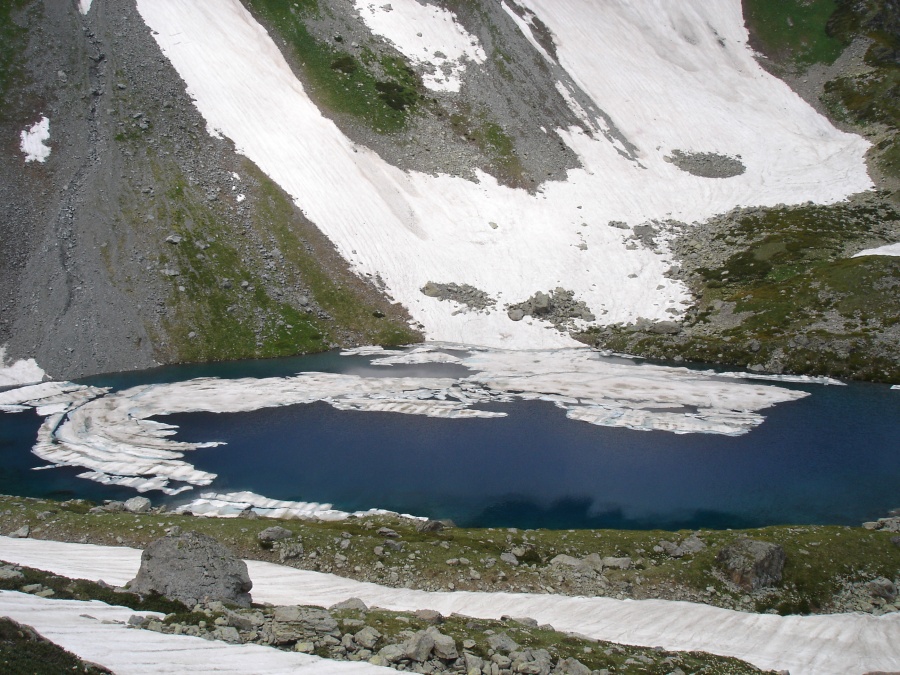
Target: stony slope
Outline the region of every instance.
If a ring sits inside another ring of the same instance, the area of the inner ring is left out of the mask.
[[[713,361],[776,371],[812,372],[880,380],[898,379],[898,267],[890,258],[845,259],[864,248],[898,240],[895,88],[897,7],[891,1],[784,3],[753,0],[743,6],[754,48],[767,54],[764,64],[843,130],[863,133],[873,142],[868,169],[880,190],[841,205],[739,209],[710,220],[652,218],[592,227],[576,223],[553,243],[571,247],[560,260],[517,258],[521,251],[484,211],[485,231],[466,234],[464,223],[448,221],[478,245],[470,250],[447,239],[450,267],[423,274],[424,257],[402,247],[398,233],[374,232],[371,240],[389,244],[372,259],[369,239],[359,239],[360,256],[329,222],[307,219],[305,195],[285,192],[224,138],[210,133],[178,74],[130,0],[97,0],[84,16],[74,4],[16,0],[0,11],[5,46],[0,58],[2,156],[0,160],[0,303],[0,345],[8,344],[7,359],[34,357],[55,378],[143,367],[158,363],[284,355],[360,343],[396,344],[420,338],[398,298],[430,329],[480,341],[520,333],[522,344],[565,344],[571,331],[588,343],[653,357]],[[399,38],[416,39],[388,21],[397,11],[366,9],[364,4],[305,1],[291,7],[267,0],[244,3],[271,33],[294,74],[323,114],[352,144],[372,150],[387,167],[426,177],[491,180],[520,194],[518,211],[591,163],[588,139],[615,147],[618,161],[658,171],[627,103],[617,102],[613,73],[609,85],[586,80],[559,13],[536,3],[439,3],[478,48],[465,58],[449,53],[422,60]],[[752,159],[685,147],[665,155],[676,175],[705,179],[714,191],[754,170]],[[44,116],[50,118],[50,156],[45,163],[23,162],[18,133]],[[500,242],[500,287],[488,273],[493,263],[458,266],[481,246]],[[586,287],[551,284],[549,275],[568,273],[590,259]],[[691,45],[707,38],[680,13],[672,36]],[[539,294],[562,298],[557,306],[507,319]],[[469,291],[442,297],[418,292],[430,283]],[[682,104],[663,100],[675,126]],[[602,206],[576,214],[587,221],[606,212]],[[682,44],[668,55],[687,68]]]

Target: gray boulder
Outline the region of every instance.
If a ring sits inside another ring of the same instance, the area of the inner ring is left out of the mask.
[[[154,542],[143,551],[138,575],[129,585],[129,591],[142,595],[158,593],[168,598],[178,600],[191,607],[201,601],[219,601],[249,608],[251,601],[250,591],[252,586],[245,563],[219,542],[206,535],[192,531],[178,536],[168,536]]]
[[[147,498],[138,496],[129,499],[124,502],[124,509],[129,512],[138,514],[150,512],[149,511],[152,505],[151,501]]]
[[[364,601],[356,597],[352,597],[348,599],[333,605],[329,608],[332,611],[351,610],[367,612],[368,608]]]
[[[488,637],[488,643],[491,648],[498,652],[504,652],[508,653],[517,650],[519,646],[509,635],[504,632],[502,632]]]
[[[554,670],[552,671],[553,675],[591,675],[592,670],[574,658],[567,658],[565,659],[561,659]]]
[[[717,556],[717,562],[729,578],[736,584],[746,590],[755,590],[780,584],[786,559],[786,553],[780,545],[766,542],[742,538],[720,551]]]
[[[433,651],[435,656],[440,659],[447,660],[453,660],[458,659],[459,655],[454,639],[451,637],[442,633],[436,628],[432,626],[425,630],[430,635],[433,640]]]
[[[411,636],[404,646],[404,658],[421,663],[429,659],[434,648],[435,642],[431,634],[426,631],[420,631]]]
[[[292,537],[294,533],[290,530],[279,526],[273,526],[265,529],[259,532],[257,536],[258,540],[263,543],[270,543]]]
[[[30,527],[27,525],[25,525],[7,535],[11,538],[28,538],[30,535]]]
[[[274,644],[287,644],[303,640],[313,640],[328,635],[339,637],[338,623],[328,611],[319,608],[296,606],[277,606],[273,616],[272,633]]]
[[[365,626],[353,636],[356,643],[362,648],[371,650],[374,649],[378,641],[382,636],[382,634],[374,628],[370,626]]]

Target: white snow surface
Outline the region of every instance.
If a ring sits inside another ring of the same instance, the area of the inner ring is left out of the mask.
[[[49,126],[49,120],[46,116],[42,116],[41,120],[20,133],[20,149],[25,155],[25,163],[34,161],[42,163],[50,156],[51,150],[50,146],[46,144],[50,137]]]
[[[861,613],[812,616],[783,616],[746,613],[691,603],[659,600],[621,601],[608,598],[571,597],[548,594],[454,592],[432,592],[390,588],[331,575],[247,560],[254,601],[278,604],[301,604],[327,607],[355,596],[369,605],[397,611],[433,609],[447,615],[455,612],[476,618],[497,619],[504,615],[526,616],[565,632],[574,632],[596,639],[673,650],[698,650],[743,659],[763,669],[789,670],[794,675],[850,675],[900,669],[900,612],[878,617]],[[122,547],[109,547],[0,537],[0,560],[42,569],[73,578],[102,579],[107,583],[123,584],[134,578],[139,567],[141,550]]]
[[[865,256],[900,256],[900,243],[895,243],[861,251],[852,256],[853,258]]]
[[[503,306],[559,286],[573,291],[603,322],[670,319],[691,302],[685,286],[663,275],[672,263],[669,253],[626,248],[627,231],[607,226],[613,219],[636,225],[652,220],[699,221],[738,206],[835,202],[873,187],[863,160],[869,142],[837,130],[786,86],[758,66],[748,45],[739,0],[686,0],[677,3],[574,0],[527,0],[524,4],[554,32],[561,64],[637,149],[637,160],[621,155],[621,143],[600,133],[589,136],[575,128],[554,130],[580,157],[584,168],[570,170],[565,181],[544,183],[534,194],[500,185],[490,175],[478,174],[478,180],[402,171],[346,137],[314,105],[270,37],[237,0],[201,4],[169,0],[138,0],[138,9],[162,49],[186,83],[211,132],[231,138],[238,149],[283,187],[361,275],[380,275],[394,299],[403,303],[429,339],[510,348],[549,348],[575,345],[572,339],[539,320],[509,321]],[[388,13],[361,0],[358,5],[367,22],[409,54],[421,53],[424,36],[436,35],[436,45],[463,48],[466,36],[446,12],[403,0]],[[706,179],[683,172],[664,160],[674,149],[740,156],[747,169],[743,175],[727,179]],[[471,284],[498,300],[496,308],[477,312],[420,293],[426,282]],[[471,56],[462,77],[479,64]],[[418,12],[432,13],[416,24]]]
[[[170,440],[178,427],[151,418],[170,414],[197,412],[232,413],[322,401],[339,410],[387,412],[451,419],[505,417],[505,413],[480,409],[482,404],[523,400],[546,400],[565,410],[568,418],[597,425],[685,433],[745,434],[764,421],[763,409],[805,397],[808,393],[774,385],[745,382],[739,374],[723,374],[609,359],[587,349],[533,350],[500,350],[449,344],[427,344],[401,350],[363,348],[349,353],[365,354],[386,370],[375,375],[308,372],[286,377],[226,379],[204,378],[172,383],[143,385],[116,392],[66,383],[46,383],[0,393],[0,409],[13,412],[31,407],[45,417],[32,452],[49,463],[88,468],[78,476],[103,483],[129,486],[141,491],[159,489],[171,495],[183,492],[187,486],[209,486],[217,475],[194,467],[184,454],[198,448],[218,446],[218,442],[194,443]],[[249,505],[261,515],[336,518],[349,516],[325,504],[301,502],[257,503],[245,495],[204,495],[189,506],[198,513],[228,515]],[[452,369],[448,376],[390,377],[391,365],[428,364],[430,369]],[[173,480],[187,485],[170,487]]]
[[[461,76],[468,62],[483,63],[487,57],[478,40],[458,24],[454,13],[435,5],[420,3],[416,0],[393,0],[389,3],[369,0],[354,0],[354,5],[371,32],[387,39],[414,64],[427,67],[422,79],[426,88],[436,91],[459,91],[461,87]]]
[[[91,8],[92,0],[79,0],[79,9],[82,15],[86,15]]]
[[[339,662],[252,644],[234,645],[192,637],[171,635],[129,628],[124,624],[136,612],[129,608],[113,606],[97,601],[52,600],[16,592],[0,591],[0,614],[32,627],[46,638],[83,659],[106,667],[119,675],[167,675],[183,673],[220,673],[243,675],[248,673],[326,675],[384,675],[387,670],[365,663]],[[143,616],[157,617],[161,615],[145,612]]]
[[[5,387],[30,384],[41,382],[45,377],[46,373],[41,369],[33,358],[27,359],[22,359],[12,362],[8,361],[6,357],[6,346],[0,346],[0,388]]]

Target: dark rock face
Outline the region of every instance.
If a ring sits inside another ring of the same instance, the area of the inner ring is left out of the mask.
[[[778,585],[781,581],[786,557],[785,551],[780,545],[748,539],[742,539],[719,551],[717,561],[733,582],[747,590],[755,590]]]
[[[250,590],[252,586],[245,563],[224,546],[209,536],[191,531],[179,536],[162,538],[151,544],[142,554],[141,566],[137,576],[129,585],[129,591],[143,595],[156,592],[170,599],[178,600],[190,607],[201,601],[219,601],[249,607],[251,603]]]

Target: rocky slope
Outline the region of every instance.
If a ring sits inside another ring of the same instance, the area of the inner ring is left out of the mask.
[[[421,338],[407,311],[387,297],[380,277],[358,275],[285,192],[221,136],[210,133],[178,74],[130,0],[98,0],[84,16],[74,3],[16,0],[1,9],[0,104],[0,247],[0,345],[8,344],[7,359],[35,357],[52,377],[62,378],[176,362],[278,356],[364,343],[397,344]],[[868,166],[879,189],[840,205],[740,209],[705,222],[621,224],[630,249],[674,256],[670,279],[688,286],[696,302],[683,317],[673,308],[673,320],[606,325],[605,311],[585,304],[577,290],[532,288],[532,298],[502,301],[474,286],[439,277],[421,285],[423,298],[459,303],[459,312],[509,314],[511,331],[533,321],[601,347],[657,358],[718,362],[777,372],[810,372],[887,381],[900,379],[898,265],[893,258],[849,255],[900,238],[897,192],[896,28],[898,8],[888,0],[839,4],[835,13],[825,3],[752,1],[743,7],[755,48],[766,55],[764,64],[842,128],[865,134],[873,143]],[[548,128],[607,137],[621,155],[639,163],[638,150],[559,62],[552,31],[528,10],[515,4],[440,2],[487,55],[456,93],[424,87],[429,78],[448,83],[456,74],[451,56],[438,70],[417,62],[366,28],[354,3],[304,2],[291,7],[267,0],[244,3],[267,28],[317,106],[348,138],[401,170],[473,178],[478,169],[504,185],[535,193],[543,181],[560,181],[584,160]],[[742,159],[719,153],[675,151],[666,160],[686,173],[721,181],[742,175]],[[51,154],[44,163],[23,161],[18,135],[45,116],[49,121]]]
[[[147,367],[166,362],[285,355],[325,349],[333,345],[416,340],[404,311],[380,293],[372,280],[359,279],[288,198],[225,140],[209,135],[180,78],[159,50],[131,1],[99,2],[83,17],[72,3],[20,2],[5,10],[4,30],[9,37],[0,133],[5,140],[0,166],[0,244],[5,255],[0,258],[0,343],[9,343],[8,359],[32,355],[55,378]],[[24,162],[18,147],[19,132],[45,114],[50,120],[50,155],[45,163]]]

